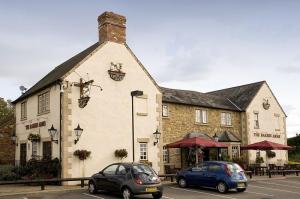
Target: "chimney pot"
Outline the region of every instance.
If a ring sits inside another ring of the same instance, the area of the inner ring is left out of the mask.
[[[116,14],[112,12],[105,12],[99,16],[98,19],[99,40],[99,44],[109,41],[123,44],[124,43],[126,42],[126,19],[124,16]]]

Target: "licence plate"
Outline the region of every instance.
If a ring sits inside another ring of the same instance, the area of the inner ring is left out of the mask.
[[[157,187],[153,187],[149,188],[146,188],[146,192],[156,192],[157,191]]]
[[[245,188],[245,183],[237,183],[237,187],[241,188]]]

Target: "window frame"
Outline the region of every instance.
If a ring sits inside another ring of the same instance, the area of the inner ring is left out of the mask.
[[[27,118],[27,101],[23,101],[22,103],[21,101],[21,120],[26,120]]]
[[[146,142],[140,142],[139,145],[140,153],[139,157],[140,155],[140,161],[147,161],[148,159],[148,143]],[[144,147],[141,146],[144,145]],[[144,153],[146,154],[143,154]]]
[[[38,115],[40,115],[45,114],[50,112],[50,91],[48,91],[50,90],[46,91],[38,95]],[[48,100],[48,104],[47,101],[47,99]],[[45,98],[42,98],[43,97]],[[48,99],[47,98],[48,96]],[[41,98],[43,99],[40,99]]]
[[[232,113],[228,112],[221,112],[221,126],[225,126],[229,127],[227,126],[232,126]],[[223,124],[223,120],[224,118],[224,122]]]
[[[231,148],[231,155],[232,159],[237,158],[241,157],[240,156],[239,147],[238,145],[232,145]],[[236,153],[233,152],[236,150]]]
[[[254,129],[259,129],[260,128],[259,121],[259,113],[258,112],[254,112]]]
[[[208,124],[208,110],[204,109],[195,109],[195,122],[199,124]],[[204,115],[205,112],[205,117],[203,117]]]
[[[169,106],[167,104],[163,104],[162,107],[162,117],[169,117]],[[166,113],[165,115],[164,108],[165,106],[166,108]]]
[[[163,162],[165,163],[169,163],[169,151],[167,147],[165,146],[163,146]]]

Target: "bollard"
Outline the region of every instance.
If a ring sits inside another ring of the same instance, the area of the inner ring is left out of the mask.
[[[84,181],[85,180],[81,179],[81,186],[83,189],[84,185]]]
[[[283,176],[287,175],[286,174],[284,170],[283,172]]]
[[[296,172],[296,176],[299,176],[299,174],[297,170]]]
[[[45,190],[45,184],[43,180],[41,183],[41,190]]]
[[[268,171],[269,178],[271,178],[271,171]]]

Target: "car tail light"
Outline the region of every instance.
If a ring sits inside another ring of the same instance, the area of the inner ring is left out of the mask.
[[[230,171],[227,165],[225,165],[225,171],[227,175],[231,177],[233,173]]]
[[[142,181],[137,175],[134,179],[135,183],[141,185],[144,183]]]

